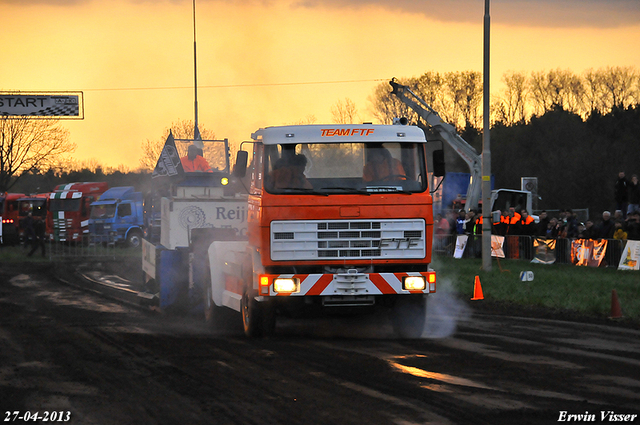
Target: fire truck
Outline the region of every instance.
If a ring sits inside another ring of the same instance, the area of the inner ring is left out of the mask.
[[[108,189],[108,183],[104,182],[76,182],[78,183],[63,184],[56,186],[49,196],[49,211],[47,228],[51,229],[50,238],[55,241],[60,242],[81,242],[89,232],[90,204],[99,199],[100,195]]]
[[[24,240],[25,229],[23,227],[23,221],[30,212],[34,220],[42,220],[46,223],[48,212],[49,193],[40,193],[28,196],[24,196],[18,199],[19,217],[19,236],[21,240]],[[51,231],[47,228],[47,232]]]
[[[0,229],[0,239],[3,244],[11,245],[19,243],[19,235],[18,231],[19,223],[19,205],[18,200],[26,195],[25,194],[19,193],[5,193],[0,195],[0,221],[3,225]]]
[[[432,198],[429,191],[425,134],[419,127],[404,125],[364,125],[310,125],[271,127],[260,129],[252,135],[253,158],[248,169],[249,153],[244,150],[238,152],[234,175],[243,177],[249,168],[246,237],[219,229],[210,229],[200,236],[194,231],[192,249],[194,267],[189,275],[194,284],[203,283],[205,317],[213,321],[223,306],[240,312],[246,335],[254,337],[273,333],[278,315],[295,317],[318,314],[388,312],[395,332],[402,337],[417,337],[422,334],[426,319],[426,297],[436,291],[436,272],[430,268],[433,227]]]

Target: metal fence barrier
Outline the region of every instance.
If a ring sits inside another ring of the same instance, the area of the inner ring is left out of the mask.
[[[97,240],[91,235],[84,235],[80,241],[68,242],[49,240],[45,243],[45,255],[52,259],[90,257],[94,258],[98,257],[105,258],[114,258],[120,254],[123,248],[116,244],[112,237],[106,240]],[[39,250],[33,254],[39,256]]]
[[[534,259],[536,252],[534,244],[535,237],[523,235],[509,235],[504,238],[503,251],[506,259],[517,259],[530,261]],[[626,244],[626,240],[611,239],[607,239],[607,246],[603,262],[603,266],[612,267],[618,267],[623,252]],[[456,247],[457,235],[435,235],[433,242],[433,253],[437,256],[442,256],[453,257],[455,252]],[[572,264],[571,251],[572,242],[576,239],[560,238],[556,240],[555,253],[555,263],[564,264]],[[461,258],[482,258],[482,235],[468,235],[468,240]]]

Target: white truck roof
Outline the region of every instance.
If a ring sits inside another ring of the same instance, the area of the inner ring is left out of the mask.
[[[385,125],[357,124],[349,125],[327,124],[325,125],[302,125],[267,127],[259,130],[252,134],[252,139],[262,141],[265,145],[307,143],[338,143],[369,142],[376,143],[389,142],[412,143],[427,143],[423,130],[416,126],[402,125]]]

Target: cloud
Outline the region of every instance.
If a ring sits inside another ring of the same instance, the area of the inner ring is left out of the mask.
[[[534,27],[588,27],[607,28],[637,25],[640,21],[640,1],[636,0],[492,0],[490,4],[492,23],[508,25]],[[472,23],[482,22],[484,11],[484,2],[479,0],[312,0],[301,0],[294,3],[295,7],[315,8],[313,7],[352,8],[376,6],[393,11],[422,14],[430,18],[443,22]]]
[[[491,0],[491,20],[494,24],[547,28],[578,28],[582,27],[603,28],[610,28],[639,25],[640,19],[640,0]],[[436,21],[459,23],[482,23],[484,12],[484,0],[302,0],[197,0],[198,5],[205,3],[218,3],[271,6],[278,4],[289,4],[295,8],[355,9],[369,7],[380,7],[384,9],[406,13],[421,14]],[[23,6],[36,5],[73,6],[91,3],[107,2],[103,0],[0,0],[0,4],[11,4]],[[191,3],[191,0],[159,0],[164,3]],[[133,3],[147,3],[158,4],[158,0],[128,0]]]

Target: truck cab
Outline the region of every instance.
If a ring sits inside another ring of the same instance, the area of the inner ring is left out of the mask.
[[[277,314],[295,315],[309,311],[327,313],[343,311],[368,311],[379,307],[390,311],[394,329],[402,336],[420,336],[424,326],[427,294],[435,292],[435,272],[430,269],[433,226],[432,199],[429,191],[424,132],[417,127],[404,125],[311,125],[262,128],[252,135],[254,158],[249,191],[247,242],[214,242],[209,249],[213,303],[217,306],[227,306],[241,312],[246,335],[254,336],[272,332]]]
[[[3,244],[12,245],[19,243],[19,223],[20,219],[19,214],[19,199],[24,197],[27,195],[20,193],[5,193],[0,195],[0,220],[2,224],[2,228],[0,230],[0,238]]]
[[[91,203],[91,213],[89,221],[89,232],[94,243],[124,243],[132,247],[139,247],[144,233],[143,196],[141,192],[136,192],[134,187],[129,186],[125,187],[116,187],[109,189],[103,193],[98,201]]]
[[[49,196],[49,211],[47,228],[51,229],[50,238],[57,242],[82,242],[89,233],[89,225],[90,207],[91,203],[97,200],[108,188],[108,183],[104,182],[79,182],[74,183],[59,185],[55,187],[53,192]]]

